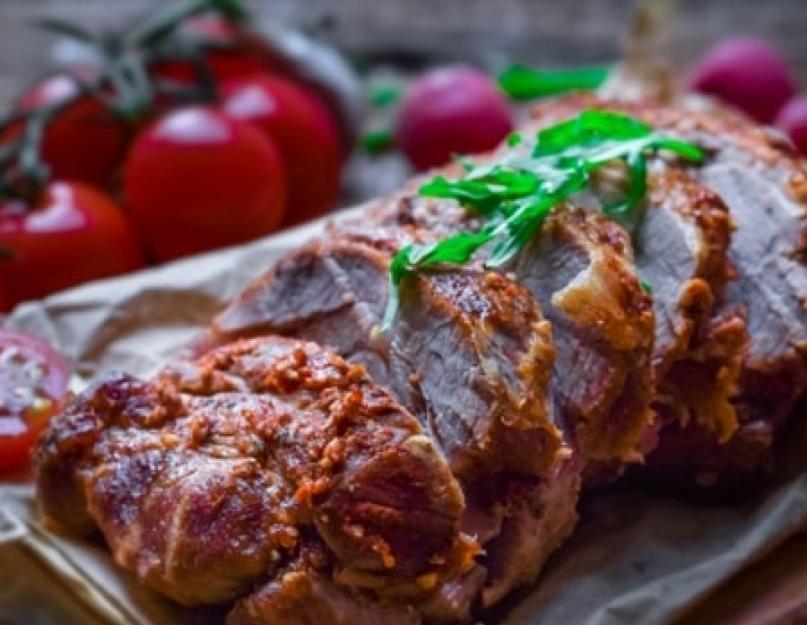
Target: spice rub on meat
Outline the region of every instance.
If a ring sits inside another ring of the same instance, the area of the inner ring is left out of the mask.
[[[247,593],[254,585],[303,567],[312,576],[335,581],[339,588],[370,593],[363,603],[386,593],[412,597],[435,587],[440,578],[466,568],[476,547],[458,531],[464,498],[445,461],[412,415],[368,379],[363,369],[314,344],[279,338],[245,340],[213,351],[195,361],[176,363],[148,383],[126,375],[112,375],[81,394],[53,421],[38,447],[36,461],[39,498],[45,515],[55,522],[81,534],[99,528],[117,561],[150,587],[187,606],[226,602]]]
[[[377,332],[390,294],[389,265],[393,253],[408,243],[432,241],[437,233],[403,224],[378,224],[371,219],[336,227],[328,236],[284,257],[275,267],[251,284],[217,317],[202,342],[207,345],[238,337],[271,332],[314,340],[330,346],[351,361],[360,362],[414,414],[445,455],[469,502],[460,527],[478,539],[485,551],[474,570],[442,586],[424,608],[427,617],[440,621],[463,620],[475,604],[490,605],[516,586],[532,582],[545,561],[570,534],[576,522],[581,464],[554,423],[554,410],[549,392],[554,354],[549,325],[531,294],[508,276],[478,267],[447,267],[415,277],[403,286],[398,313],[386,333]],[[493,483],[499,485],[495,493],[480,496]],[[495,553],[484,545],[495,540]]]
[[[783,434],[797,401],[807,389],[807,194],[807,163],[785,142],[740,114],[723,108],[695,109],[682,105],[665,106],[649,101],[604,100],[581,93],[548,105],[568,111],[597,108],[624,112],[648,124],[700,145],[707,155],[703,163],[686,167],[660,159],[655,163],[658,175],[682,172],[704,191],[693,190],[687,197],[690,202],[711,193],[726,206],[733,226],[728,247],[721,244],[730,279],[721,288],[711,287],[715,296],[710,318],[695,331],[686,352],[680,356],[663,381],[656,404],[665,426],[658,445],[644,472],[648,482],[678,490],[743,494],[753,482],[760,483],[771,463],[775,444]],[[704,235],[715,231],[703,217],[696,225]],[[674,190],[661,188],[657,199],[670,202]],[[646,253],[654,254],[653,239]]]

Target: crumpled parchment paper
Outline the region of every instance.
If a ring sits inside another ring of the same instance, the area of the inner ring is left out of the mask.
[[[701,505],[622,488],[584,503],[583,519],[574,536],[549,563],[536,586],[513,597],[495,618],[508,625],[657,625],[672,623],[743,567],[760,558],[807,524],[807,437],[803,431],[789,436],[786,466],[774,487],[752,501],[732,506]],[[322,231],[322,221],[238,248],[205,255],[124,277],[102,281],[21,306],[6,320],[6,324],[44,337],[72,361],[75,371],[72,386],[78,390],[94,377],[115,368],[148,376],[196,335],[229,298],[281,256]],[[55,617],[39,614],[44,605],[63,623],[113,623],[117,625],[170,625],[191,622],[222,623],[222,615],[209,610],[185,613],[138,585],[130,575],[116,568],[102,546],[55,535],[39,525],[30,484],[0,485],[0,619],[19,625],[36,625],[55,622]]]

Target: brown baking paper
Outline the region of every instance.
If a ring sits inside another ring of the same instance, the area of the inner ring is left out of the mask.
[[[584,504],[583,520],[572,538],[549,563],[536,586],[513,597],[494,619],[510,625],[612,625],[672,623],[748,563],[761,558],[784,540],[807,525],[806,435],[790,436],[791,450],[776,486],[754,501],[735,506],[705,506],[621,488]],[[321,232],[324,222],[319,222],[231,250],[204,255],[124,277],[94,283],[36,302],[22,305],[6,321],[7,325],[43,336],[71,360],[76,372],[72,384],[77,391],[95,376],[117,368],[147,376],[190,341],[222,306],[250,280],[267,269],[277,258]],[[0,486],[0,620],[22,625],[57,622],[67,624],[165,625],[190,622],[222,623],[222,615],[212,611],[183,612],[138,585],[131,576],[115,567],[103,547],[55,535],[38,525],[30,484]]]

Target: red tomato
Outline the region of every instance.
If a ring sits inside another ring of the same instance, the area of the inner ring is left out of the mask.
[[[303,87],[287,79],[265,73],[225,82],[221,87],[222,108],[229,117],[249,121],[274,140],[279,149],[286,168],[289,198],[284,225],[294,225],[321,215],[333,206],[339,194],[343,159],[340,132],[329,110],[318,97]]]
[[[48,185],[35,206],[27,206],[22,200],[6,200],[0,204],[0,249],[8,252],[0,261],[0,285],[4,283],[10,306],[24,300],[37,298],[85,281],[130,271],[142,266],[142,259],[133,231],[121,211],[107,195],[81,183],[54,182]]]
[[[156,259],[163,260],[243,242],[269,233],[276,229],[282,220],[286,198],[285,174],[281,158],[275,145],[257,129],[209,107],[186,107],[169,113],[148,126],[135,141],[126,163],[124,173],[124,193],[126,204],[147,248]]]
[[[32,445],[51,417],[60,407],[67,389],[68,379],[68,369],[63,359],[48,345],[38,338],[18,332],[0,329],[0,474],[23,466],[27,462]]]
[[[513,128],[509,104],[488,76],[472,68],[461,66],[440,68],[428,72],[415,81],[408,89],[398,114],[398,123],[396,131],[396,142],[406,154],[416,168],[425,169],[445,164],[455,154],[468,154],[486,151],[495,147]]]
[[[250,48],[242,41],[243,37],[240,28],[232,22],[216,14],[202,14],[190,18],[184,22],[180,28],[180,33],[222,45],[221,49],[210,49],[205,56],[205,62],[218,83],[229,78],[248,75],[266,70],[267,64],[260,54]],[[196,73],[191,62],[177,60],[156,63],[152,68],[152,72],[159,78],[192,85],[196,80]]]
[[[43,138],[42,157],[51,169],[51,179],[84,181],[103,187],[109,187],[123,159],[126,146],[127,132],[125,125],[113,117],[100,100],[91,96],[83,96],[57,115],[49,124]],[[30,111],[41,106],[55,104],[75,96],[80,89],[75,77],[69,73],[57,73],[43,79],[22,95],[15,107],[20,112]],[[16,135],[20,130],[20,125],[15,125],[10,131]],[[79,68],[77,72],[87,71]]]

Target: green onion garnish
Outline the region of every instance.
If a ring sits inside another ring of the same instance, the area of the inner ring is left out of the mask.
[[[565,70],[535,70],[519,64],[508,66],[499,76],[498,81],[501,88],[512,99],[520,101],[549,96],[576,90],[593,90],[598,88],[607,78],[610,68],[603,66],[580,68]]]

